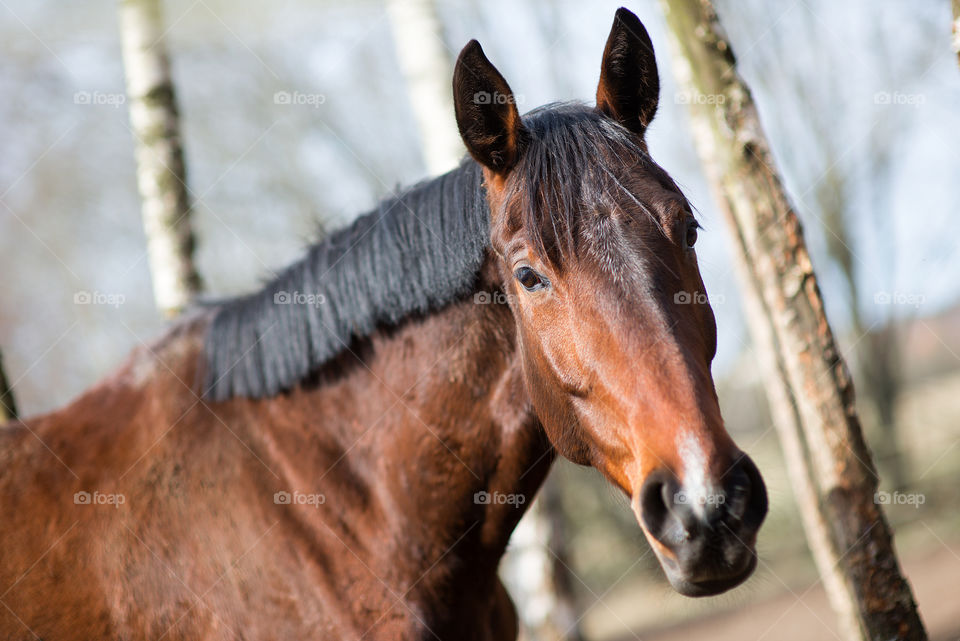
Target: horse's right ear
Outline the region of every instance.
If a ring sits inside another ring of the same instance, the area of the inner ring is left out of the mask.
[[[497,174],[506,174],[516,163],[522,152],[526,135],[516,104],[515,98],[507,82],[485,56],[480,45],[476,40],[472,40],[462,50],[456,63],[453,78],[454,102],[457,124],[465,146],[474,159]]]
[[[616,13],[603,55],[600,79],[596,96],[598,110],[642,137],[655,115],[659,100],[659,77],[652,42],[645,28],[636,15],[624,8],[619,8]]]

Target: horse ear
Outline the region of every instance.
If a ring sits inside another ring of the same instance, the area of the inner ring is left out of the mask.
[[[616,12],[612,28],[603,53],[601,74],[596,97],[598,110],[620,123],[641,137],[655,115],[659,99],[659,79],[652,42],[643,24],[633,13],[623,7]]]
[[[456,63],[453,78],[454,104],[457,123],[462,138],[468,151],[480,163],[497,174],[505,174],[514,166],[521,154],[526,133],[516,106],[516,100],[507,82],[485,56],[480,45],[476,40],[471,40],[461,52]]]

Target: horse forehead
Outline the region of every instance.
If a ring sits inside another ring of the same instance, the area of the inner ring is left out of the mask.
[[[632,296],[648,288],[651,282],[651,271],[656,262],[649,249],[645,250],[643,242],[630,237],[630,232],[621,221],[608,217],[597,221],[581,230],[585,251],[580,252],[580,270],[596,281],[596,286],[603,290],[602,284],[607,283],[612,287],[611,292],[618,296]]]
[[[682,218],[690,208],[689,203],[670,175],[648,157],[642,162],[614,173],[608,167],[609,177],[594,188],[586,184],[580,191],[586,198],[584,203],[584,215],[597,214],[599,219],[631,220],[635,223],[644,221],[658,228],[677,218]]]
[[[618,193],[608,194],[587,207],[579,230],[581,239],[590,254],[608,260],[620,257],[631,260],[634,264],[641,264],[664,250],[673,243],[671,231],[677,221],[685,218],[688,207],[682,195],[663,186],[657,181],[646,180],[639,184],[626,186]]]

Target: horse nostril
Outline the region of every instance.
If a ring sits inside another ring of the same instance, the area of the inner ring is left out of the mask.
[[[640,502],[643,524],[655,538],[660,539],[668,518],[670,508],[668,478],[662,474],[653,474],[645,481],[641,491]]]
[[[682,494],[679,482],[673,475],[666,471],[660,471],[650,475],[642,487],[640,497],[641,518],[644,526],[653,537],[664,544],[676,544],[684,539],[689,528],[686,506],[678,503],[677,497]]]
[[[653,538],[670,548],[689,544],[696,539],[712,540],[728,531],[738,532],[745,536],[757,530],[764,519],[767,511],[767,497],[765,487],[759,472],[751,459],[745,455],[714,485],[685,487],[667,470],[656,471],[648,477],[641,488],[638,500],[642,524]]]
[[[735,467],[728,472],[724,486],[724,507],[727,515],[732,519],[737,521],[742,520],[751,496],[751,480],[739,461]]]
[[[735,467],[728,473],[725,485],[726,503],[726,512],[730,518],[740,521],[749,526],[759,526],[766,514],[768,506],[765,485],[756,466],[748,456],[744,455]]]

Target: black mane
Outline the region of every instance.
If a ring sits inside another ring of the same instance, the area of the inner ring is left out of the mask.
[[[264,397],[291,388],[346,349],[355,338],[367,336],[380,325],[395,325],[410,315],[432,312],[471,293],[489,241],[490,216],[480,166],[469,158],[454,171],[412,187],[324,239],[261,291],[219,305],[205,341],[205,395],[220,400],[235,396]],[[531,137],[510,181],[519,193],[523,226],[535,247],[549,254],[575,247],[574,239],[599,201],[624,188],[619,177],[639,162],[646,170],[661,171],[627,130],[594,110],[579,104],[545,106],[523,117]]]
[[[306,255],[260,291],[225,302],[218,308],[206,338],[205,394],[216,401],[236,396],[263,397],[291,388],[351,344],[353,338],[367,336],[380,324],[395,324],[412,314],[429,312],[471,292],[489,240],[489,209],[484,195],[480,166],[469,160],[447,174],[419,184],[379,204],[377,208],[313,246]]]

